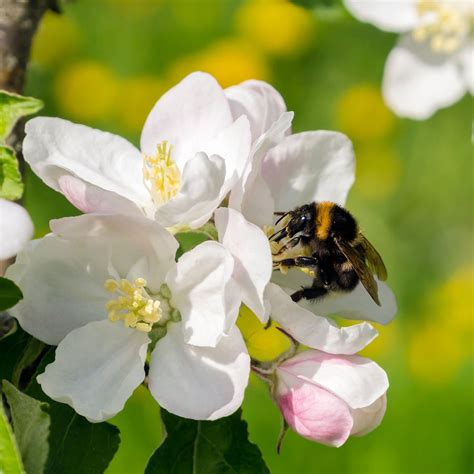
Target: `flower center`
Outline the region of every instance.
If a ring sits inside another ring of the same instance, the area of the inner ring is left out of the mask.
[[[181,174],[179,169],[171,156],[172,147],[165,140],[162,143],[158,144],[156,154],[151,156],[144,155],[143,160],[143,176],[145,185],[149,191],[155,204],[159,206],[165,203],[174,197],[180,189],[181,181]]]
[[[442,2],[438,0],[417,0],[417,10],[420,17],[422,17],[422,24],[415,28],[412,33],[413,38],[418,42],[429,41],[431,49],[437,53],[451,53],[459,48],[469,32],[473,16],[472,10],[465,9],[457,5],[452,5],[447,2]]]
[[[108,317],[112,322],[123,321],[124,327],[133,328],[145,332],[150,332],[154,324],[162,319],[163,313],[163,309],[160,300],[151,298],[145,288],[147,284],[146,280],[142,278],[137,278],[134,282],[124,279],[119,280],[111,279],[106,280],[104,284],[105,289],[111,293],[115,293],[118,298],[109,300],[106,304],[106,308],[108,312]]]

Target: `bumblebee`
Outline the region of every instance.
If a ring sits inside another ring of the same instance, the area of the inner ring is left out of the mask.
[[[294,302],[303,298],[311,300],[322,297],[330,292],[351,292],[360,281],[376,304],[380,306],[377,283],[374,274],[383,282],[387,277],[387,270],[380,255],[377,251],[361,232],[355,219],[347,210],[331,202],[308,203],[291,211],[275,213],[281,217],[276,221],[277,230],[269,237],[270,241],[278,243],[278,251],[273,255],[276,267],[299,267],[314,277],[312,286],[303,288],[291,295]]]

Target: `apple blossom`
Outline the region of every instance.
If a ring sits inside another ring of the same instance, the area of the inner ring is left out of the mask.
[[[390,53],[386,62],[383,81],[383,95],[390,108],[399,116],[422,120],[428,118],[439,109],[452,105],[463,97],[466,92],[474,93],[474,43],[472,39],[471,30],[474,14],[474,6],[472,2],[463,0],[402,0],[395,2],[383,2],[376,0],[343,0],[347,8],[358,20],[370,23],[383,30],[402,34],[398,43]]]
[[[218,209],[215,219],[220,241],[238,258],[243,253],[242,242],[257,241],[250,237],[250,227],[245,220],[262,229],[271,228],[275,221],[274,211],[286,211],[313,201],[330,201],[343,206],[354,179],[354,152],[350,140],[341,133],[326,131],[305,132],[286,136],[283,130],[283,135],[261,155],[253,155],[254,163],[250,170],[231,191],[229,202],[234,211]],[[369,324],[361,324],[339,329],[324,317],[334,314],[350,319],[375,321],[384,324],[388,323],[396,314],[396,303],[393,293],[385,283],[378,281],[380,307],[374,302],[360,282],[352,292],[331,294],[312,302],[302,300],[298,303],[293,302],[288,295],[304,286],[310,286],[312,278],[298,269],[290,269],[286,275],[275,270],[271,278],[272,283],[260,286],[258,306],[245,303],[265,322],[266,314],[262,309],[265,302],[272,318],[297,340],[313,348],[333,353],[352,354],[360,350],[375,337],[376,332]],[[264,251],[263,247],[250,259],[257,263],[267,258],[268,250]],[[262,137],[268,136],[274,128],[278,128],[284,121],[283,115]],[[239,217],[235,211],[239,211],[244,217]]]
[[[349,436],[362,436],[373,430],[381,423],[386,407],[386,392],[388,388],[388,380],[385,372],[374,361],[355,355],[345,356],[328,354],[314,350],[308,350],[286,360],[278,366],[275,372],[274,396],[284,418],[290,427],[301,436],[326,445],[338,447],[345,443]]]
[[[250,122],[244,114],[234,119],[229,101],[224,92],[211,75],[193,72],[159,99],[146,120],[141,137],[141,151],[121,137],[56,118],[38,117],[27,122],[23,152],[26,160],[35,172],[47,185],[63,193],[76,207],[85,212],[141,213],[167,227],[178,225],[200,226],[206,222],[240,176],[248,160],[251,142]]]
[[[33,236],[33,224],[27,211],[21,205],[4,199],[0,199],[0,260],[5,260],[14,256],[22,249]]]
[[[103,215],[91,214],[51,221],[52,234],[31,243],[17,258],[17,262],[8,269],[7,276],[18,284],[25,298],[10,311],[28,333],[49,344],[58,345],[55,359],[37,379],[46,393],[55,400],[69,404],[80,414],[94,422],[100,422],[113,416],[122,409],[126,401],[145,377],[144,365],[149,345],[152,341],[148,378],[149,389],[161,406],[174,413],[187,418],[212,420],[232,413],[240,406],[248,379],[250,364],[245,345],[235,323],[240,301],[232,279],[234,260],[219,242],[204,242],[174,261],[178,243],[172,235],[156,222],[137,216]]]

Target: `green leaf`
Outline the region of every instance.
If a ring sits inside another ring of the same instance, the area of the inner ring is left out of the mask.
[[[110,463],[118,449],[120,442],[120,432],[116,427],[108,423],[90,423],[83,417],[79,415],[69,406],[49,399],[42,391],[36,380],[37,375],[44,372],[46,366],[54,360],[55,351],[52,347],[42,359],[32,380],[31,384],[27,390],[27,394],[42,401],[46,401],[50,407],[48,411],[51,419],[50,436],[49,440],[51,448],[45,470],[45,474],[102,474]]]
[[[22,474],[25,472],[22,465],[21,460],[12,431],[5,414],[1,402],[0,405],[0,474]]]
[[[18,301],[22,299],[23,297],[21,290],[18,288],[14,282],[6,278],[0,277],[0,311],[5,310],[15,305]]]
[[[24,186],[23,186],[21,174],[19,170],[18,162],[14,150],[7,146],[0,145],[0,198],[11,200],[15,200],[20,199],[23,193]]]
[[[15,437],[19,448],[25,469],[28,474],[42,474],[47,459],[49,448],[48,439],[50,423],[50,417],[45,411],[49,405],[38,401],[21,392],[12,384],[4,380],[2,384],[3,391],[5,395],[10,408]]]
[[[35,365],[42,354],[45,344],[35,339],[24,331],[15,323],[15,328],[0,340],[0,380],[5,379],[12,382],[16,385],[27,385],[32,375],[31,367],[35,370]]]
[[[119,430],[114,426],[108,423],[90,423],[68,406],[57,402],[50,402],[51,428],[50,443],[52,447],[46,467],[45,474],[102,474],[108,466],[118,449],[120,441]]]
[[[36,113],[43,107],[43,103],[41,100],[30,97],[26,97],[2,90],[0,90],[0,142],[4,142],[10,133],[19,118]]]
[[[211,239],[208,233],[204,232],[196,231],[189,231],[187,232],[181,232],[176,234],[175,237],[178,241],[180,245],[177,252],[177,259],[186,252],[190,251],[195,247],[203,242]]]
[[[150,459],[145,474],[161,474],[182,473],[205,474],[269,474],[268,469],[257,446],[248,440],[247,423],[241,419],[241,410],[228,417],[213,421],[199,421],[184,419],[171,414],[162,409],[161,413],[167,432],[167,437],[163,443],[155,452]]]

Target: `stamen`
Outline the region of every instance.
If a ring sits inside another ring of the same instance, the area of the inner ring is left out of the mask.
[[[441,2],[438,0],[417,0],[417,9],[419,16],[427,22],[419,26],[413,30],[412,35],[413,39],[418,42],[429,41],[430,47],[434,52],[447,54],[453,52],[459,48],[466,37],[469,34],[470,26],[474,16],[472,10],[468,11],[455,5],[450,5],[445,2]]]
[[[150,332],[154,324],[161,320],[162,314],[161,301],[151,298],[146,289],[147,281],[142,278],[138,278],[133,282],[123,278],[119,281],[112,279],[105,280],[104,288],[111,293],[117,293],[117,298],[107,302],[105,306],[110,320],[114,322],[122,320],[125,327],[134,328],[140,331],[146,332]]]
[[[144,155],[143,160],[143,176],[145,185],[149,191],[156,205],[159,206],[173,198],[179,190],[181,185],[181,176],[179,168],[171,157],[172,146],[165,141],[157,145],[157,150],[156,154],[152,156]]]

